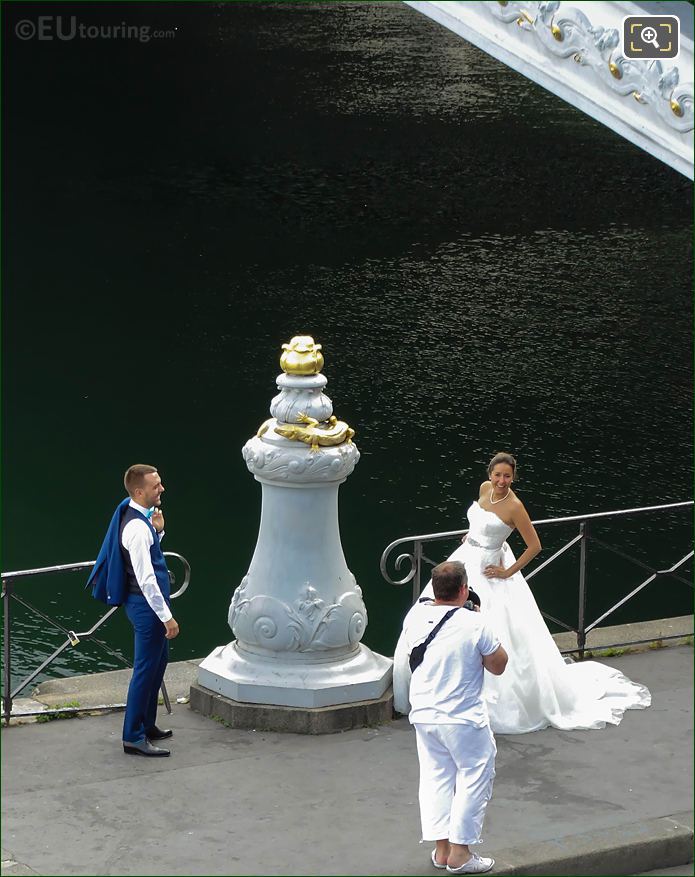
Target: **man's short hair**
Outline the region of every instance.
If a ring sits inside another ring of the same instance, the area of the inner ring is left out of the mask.
[[[446,561],[434,567],[432,574],[432,583],[435,599],[450,601],[454,599],[458,596],[462,585],[467,584],[467,576],[464,564],[458,561]]]
[[[127,469],[124,476],[124,485],[128,494],[132,497],[136,489],[143,487],[145,476],[157,472],[156,467],[145,464],[134,464]]]

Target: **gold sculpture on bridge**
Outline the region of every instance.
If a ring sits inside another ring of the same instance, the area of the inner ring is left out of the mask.
[[[320,446],[333,447],[346,442],[350,443],[355,432],[347,423],[340,421],[333,415],[322,425],[315,419],[304,414],[298,416],[300,424],[275,425],[275,432],[291,440],[300,441],[310,445],[311,451],[318,451]]]
[[[308,414],[306,410],[298,410],[299,406],[295,401],[282,415],[279,410],[275,411],[278,416],[297,418],[288,422],[274,417],[267,420],[261,425],[256,436],[261,439],[271,428],[275,434],[292,441],[298,441],[309,445],[311,451],[317,452],[321,447],[335,447],[346,443],[351,444],[355,431],[346,423],[337,419],[331,412],[332,408],[330,401],[327,397],[321,397],[327,407],[322,407],[326,414],[331,414],[326,419],[320,421]],[[280,364],[284,373],[295,379],[289,383],[294,392],[310,393],[305,402],[312,411],[312,394],[318,392],[316,388],[316,379],[325,385],[325,377],[311,379],[320,373],[324,363],[320,344],[316,344],[311,336],[294,336],[289,343],[283,343]],[[278,380],[278,387],[287,379],[281,376]],[[309,382],[305,391],[300,385]],[[322,411],[320,406],[314,413]]]
[[[283,354],[280,359],[281,368],[287,374],[304,376],[318,374],[324,365],[324,359],[321,353],[321,345],[315,343],[311,336],[294,336],[289,343],[282,343]]]

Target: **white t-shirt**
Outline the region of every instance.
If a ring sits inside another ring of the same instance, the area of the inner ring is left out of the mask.
[[[481,696],[484,670],[481,657],[494,653],[501,643],[480,614],[461,607],[447,620],[426,649],[423,661],[413,672],[410,687],[411,710],[409,716],[410,723],[453,724],[470,724],[480,728],[488,724],[487,708]],[[414,646],[423,642],[431,631],[452,606],[421,603],[412,607],[405,620],[403,629],[409,653]]]

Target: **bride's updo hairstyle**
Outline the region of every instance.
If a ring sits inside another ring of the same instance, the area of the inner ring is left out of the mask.
[[[501,463],[509,465],[512,469],[512,481],[516,480],[517,466],[515,458],[511,454],[504,452],[498,452],[492,458],[487,468],[488,476],[490,476],[495,466]]]

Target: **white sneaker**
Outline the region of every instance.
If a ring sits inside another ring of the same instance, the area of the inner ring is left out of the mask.
[[[492,869],[495,863],[494,858],[487,858],[472,854],[471,858],[461,866],[457,868],[452,868],[447,865],[446,868],[447,872],[454,874],[477,874],[486,872]]]
[[[432,863],[436,869],[443,870],[447,868],[447,864],[442,864],[437,862],[435,857],[436,855],[436,850],[433,849],[431,853],[431,859]]]

